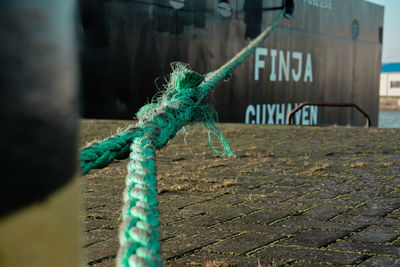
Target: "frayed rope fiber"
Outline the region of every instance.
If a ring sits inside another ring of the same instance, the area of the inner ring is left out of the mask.
[[[204,76],[189,69],[185,63],[173,63],[170,77],[164,92],[152,102],[142,107],[137,114],[138,123],[132,128],[103,141],[94,143],[80,151],[81,168],[83,175],[92,169],[105,167],[115,159],[124,159],[129,155],[130,159],[124,195],[124,206],[122,212],[122,222],[119,235],[120,245],[116,265],[123,267],[154,267],[161,266],[162,262],[159,250],[159,230],[155,157],[155,151],[164,147],[177,133],[183,126],[199,122],[203,122],[209,137],[210,148],[215,152],[230,156],[234,156],[222,134],[215,124],[218,116],[212,106],[203,102],[208,93],[220,82],[229,78],[235,68],[249,56],[261,43],[278,23],[285,13],[285,8],[272,24],[247,46],[228,62],[217,70]],[[217,135],[221,142],[224,151],[214,149],[211,140],[211,134]]]
[[[166,91],[152,103],[148,104],[141,108],[137,114],[139,128],[140,127],[144,129],[144,133],[152,137],[157,149],[164,147],[170,139],[172,139],[181,128],[186,125],[199,122],[203,122],[207,129],[212,129],[212,131],[221,141],[224,151],[219,153],[223,153],[224,155],[233,156],[225,139],[214,123],[216,120],[216,113],[213,107],[207,104],[200,104],[208,93],[207,88],[201,85],[204,80],[203,76],[188,69],[186,64],[180,63],[172,63],[173,70],[169,82],[166,87]],[[212,146],[210,142],[211,150],[216,151]],[[210,140],[211,140],[210,131],[208,131]]]

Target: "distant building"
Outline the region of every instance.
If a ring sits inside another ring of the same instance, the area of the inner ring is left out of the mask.
[[[381,75],[380,82],[380,96],[399,97],[400,97],[400,63],[387,63],[382,65]]]
[[[380,110],[400,110],[400,63],[387,63],[382,65],[380,81],[380,102],[379,106]]]

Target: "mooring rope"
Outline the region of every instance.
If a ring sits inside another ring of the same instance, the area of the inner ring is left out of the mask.
[[[155,159],[155,150],[164,147],[176,134],[185,125],[198,122],[203,122],[209,135],[210,146],[213,151],[230,156],[233,154],[219,129],[214,124],[215,112],[211,105],[202,104],[203,100],[214,87],[222,81],[228,79],[234,70],[263,42],[280,21],[285,13],[285,8],[274,21],[274,22],[246,47],[228,62],[217,70],[204,76],[190,70],[183,63],[175,63],[166,88],[162,95],[153,102],[142,107],[137,114],[138,122],[136,126],[120,134],[99,142],[94,143],[80,151],[81,167],[84,174],[95,168],[102,168],[110,164],[113,160],[126,158],[131,150],[124,196],[124,206],[122,212],[122,222],[120,230],[120,247],[117,259],[117,266],[129,267],[161,266],[162,262],[159,252],[159,242],[157,190]],[[217,151],[212,146],[210,136],[212,131],[221,141],[224,151]]]
[[[120,266],[160,266],[162,262],[159,253],[159,230],[157,194],[156,169],[155,162],[155,146],[151,138],[147,135],[141,138],[136,138],[131,147],[130,159],[126,181],[126,188],[124,194],[124,206],[122,210],[122,223],[119,237],[121,246],[118,254],[117,263]]]

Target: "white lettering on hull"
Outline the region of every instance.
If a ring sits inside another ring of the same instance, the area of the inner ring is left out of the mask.
[[[293,103],[283,104],[265,104],[249,105],[246,110],[245,115],[245,124],[286,124],[287,117],[292,109],[297,107],[299,103],[291,104]],[[304,106],[301,110],[297,111],[294,117],[294,123],[297,125],[317,125],[318,113],[318,106]]]
[[[333,0],[303,0],[303,3],[320,8],[324,9],[328,9],[331,10],[333,6]]]
[[[293,52],[273,49],[268,50],[267,48],[257,48],[255,52],[254,79],[257,81],[262,77],[261,70],[266,69],[266,61],[270,62],[270,71],[269,75],[266,75],[266,78],[273,82],[277,81],[281,82],[284,81],[288,82],[292,80],[295,82],[299,82],[301,80],[305,82],[313,82],[312,58],[310,53],[305,54],[305,63],[303,67],[303,56],[304,56],[302,52],[294,51]],[[269,56],[270,60],[265,59]]]

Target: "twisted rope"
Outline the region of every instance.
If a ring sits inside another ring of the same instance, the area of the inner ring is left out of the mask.
[[[210,146],[213,151],[227,155],[233,155],[223,135],[214,124],[216,113],[210,105],[202,104],[203,99],[218,83],[229,78],[234,70],[265,40],[284,15],[285,8],[271,25],[247,46],[228,62],[217,70],[204,76],[188,69],[186,65],[179,63],[172,64],[173,70],[164,93],[153,102],[142,107],[137,114],[138,122],[136,126],[120,134],[82,149],[80,153],[82,170],[84,174],[95,168],[104,168],[116,158],[121,159],[127,157],[130,145],[131,150],[124,196],[124,206],[122,212],[122,222],[120,232],[120,248],[117,259],[117,266],[133,267],[161,266],[162,262],[159,252],[159,243],[157,189],[155,159],[155,150],[164,147],[175,134],[185,125],[197,122],[203,122],[209,135]],[[221,141],[224,151],[218,151],[213,148],[210,135],[212,131]]]
[[[122,223],[119,237],[121,246],[118,255],[117,262],[118,266],[135,266],[139,267],[152,266],[160,266],[162,262],[159,253],[159,230],[157,194],[156,169],[155,162],[155,145],[150,137],[147,135],[140,138],[136,138],[131,146],[130,161],[128,165],[128,172],[126,180],[126,188],[124,194],[124,206],[122,210]]]
[[[81,170],[84,175],[93,169],[99,169],[103,168],[107,166],[115,159],[124,159],[128,157],[129,153],[129,148],[133,140],[134,140],[138,137],[143,136],[143,130],[139,128],[132,128],[118,135],[115,135],[103,141],[99,142],[92,143],[89,147],[84,148],[80,150],[80,160]]]
[[[203,86],[211,89],[222,81],[228,79],[231,75],[234,69],[236,69],[249,55],[253,53],[256,48],[265,40],[283,17],[286,11],[286,8],[284,8],[277,18],[273,22],[270,26],[269,26],[258,36],[254,40],[249,43],[247,47],[243,48],[238,54],[225,64],[215,71],[206,77],[205,81]]]

